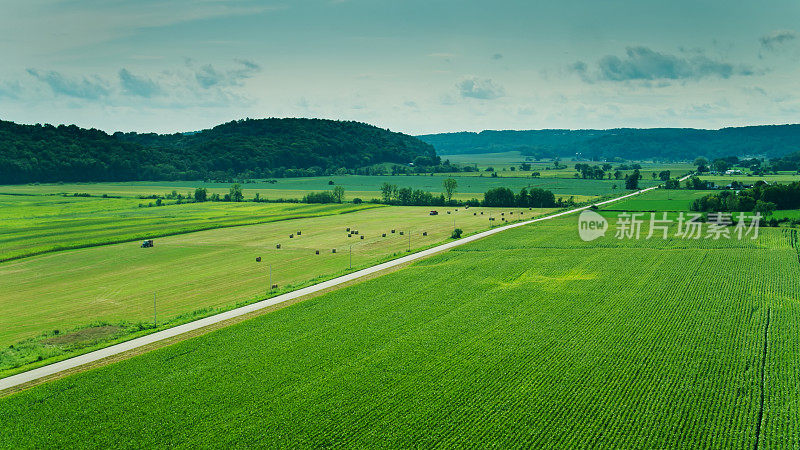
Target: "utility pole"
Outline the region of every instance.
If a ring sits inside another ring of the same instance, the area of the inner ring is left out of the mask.
[[[154,325],[157,329],[157,318],[156,299],[156,293],[154,292],[153,300],[154,310]]]
[[[349,268],[351,271],[352,267],[352,245],[351,243],[349,250]]]
[[[408,252],[410,252],[411,246],[411,231],[409,231],[408,242]]]
[[[269,282],[270,292],[271,292],[273,288],[271,287],[273,286],[272,279],[272,268],[270,263],[269,268]]]

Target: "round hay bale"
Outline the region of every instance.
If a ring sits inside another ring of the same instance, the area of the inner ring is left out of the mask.
[[[295,233],[299,236],[301,235],[301,231],[297,231],[299,232]]]
[[[261,262],[262,258],[260,257],[256,257],[256,262]]]
[[[382,237],[386,238],[384,237],[386,237],[386,233],[382,233]]]
[[[423,232],[423,236],[427,236],[427,232]]]
[[[400,230],[399,235],[404,235],[404,233],[405,232],[401,231]]]
[[[281,247],[281,244],[277,244],[276,247],[278,249],[282,248]]]
[[[289,238],[293,238],[294,236],[294,234],[290,234],[289,237]]]
[[[364,238],[363,234],[362,236],[361,234],[360,239],[363,240]]]
[[[315,253],[317,255],[319,255],[319,250],[316,250]]]
[[[332,249],[332,253],[336,253],[336,249]]]

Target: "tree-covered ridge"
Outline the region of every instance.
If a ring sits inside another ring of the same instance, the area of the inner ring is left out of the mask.
[[[414,161],[427,165],[440,164],[433,147],[413,137],[357,122],[314,119],[247,119],[226,123],[201,132],[169,135],[126,133],[110,135],[102,131],[82,129],[76,126],[22,125],[0,120],[0,184],[39,182],[227,179],[235,177],[245,178],[320,175],[351,171],[377,164],[388,163],[406,164]]]
[[[800,149],[800,125],[773,125],[730,128],[715,130],[668,128],[646,129],[562,130],[491,131],[439,134],[418,136],[424,141],[433,145],[440,154],[489,153],[511,151],[519,151],[528,156],[546,158],[579,154],[583,157],[597,160],[618,158],[635,159],[690,160],[698,156],[713,158],[731,155],[742,156],[761,156],[775,158]]]

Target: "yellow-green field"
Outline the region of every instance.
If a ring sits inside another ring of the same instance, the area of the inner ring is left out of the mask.
[[[490,215],[500,224],[503,218],[511,220],[532,218],[552,210],[469,208],[438,208],[439,216],[429,216],[430,207],[383,207],[357,212],[203,231],[155,239],[155,248],[141,249],[138,241],[50,253],[0,264],[0,343],[1,347],[54,330],[65,331],[95,323],[152,322],[154,293],[160,322],[200,310],[223,308],[265,297],[269,294],[269,269],[271,265],[273,283],[285,290],[345,272],[349,267],[352,247],[352,268],[371,265],[408,250],[429,246],[449,239],[454,225],[468,233],[488,228]],[[347,227],[359,232],[348,237]]]
[[[214,202],[178,204],[171,200],[161,207],[139,207],[142,202],[146,205],[155,201],[128,198],[68,197],[53,195],[0,195],[0,261],[53,251],[149,238],[200,230],[239,225],[252,224],[297,218],[346,213],[381,206],[377,205],[329,204],[276,204],[245,202]]]

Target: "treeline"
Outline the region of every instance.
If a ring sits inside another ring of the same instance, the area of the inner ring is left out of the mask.
[[[771,159],[770,163],[771,167],[774,171],[800,171],[800,151],[798,151],[780,158]]]
[[[655,159],[660,160],[691,160],[700,155],[713,159],[729,155],[763,155],[769,158],[777,158],[800,148],[800,125],[777,125],[728,128],[717,130],[685,129],[670,128],[652,129],[564,130],[491,131],[438,134],[418,136],[424,141],[433,145],[439,154],[488,153],[518,151],[535,158],[546,159],[558,156],[573,157],[577,154],[587,159],[598,161],[622,158],[629,160]]]
[[[754,175],[761,175],[783,171],[795,171],[800,172],[800,152],[795,152],[779,158],[773,158],[767,162],[762,159],[757,158],[741,159],[736,156],[728,156],[717,158],[711,161],[703,157],[699,157],[695,159],[694,163],[697,167],[697,173],[704,173],[713,172],[720,173],[724,173],[730,169],[747,169]]]
[[[500,187],[489,189],[482,200],[475,198],[464,201],[452,198],[452,191],[439,194],[408,188],[399,188],[395,185],[384,183],[381,189],[383,196],[379,199],[372,199],[373,202],[391,205],[412,206],[474,206],[497,207],[530,207],[543,208],[574,205],[574,201],[572,197],[566,200],[562,198],[556,199],[552,191],[535,188],[529,190],[524,188],[517,193],[508,188]]]
[[[109,134],[95,129],[84,129],[76,126],[22,125],[0,120],[0,185],[36,182],[68,182],[166,180],[221,180],[329,175],[353,173],[376,174],[411,171],[452,171],[452,166],[442,163],[432,147],[416,138],[358,122],[311,119],[247,119],[227,123],[201,132],[168,135],[128,133]]]
[[[775,210],[795,209],[800,208],[800,182],[794,182],[790,184],[781,184],[769,185],[760,180],[752,188],[739,191],[732,191],[728,190],[708,195],[693,201],[690,208],[694,211],[715,212],[758,211],[765,215],[769,215]]]

